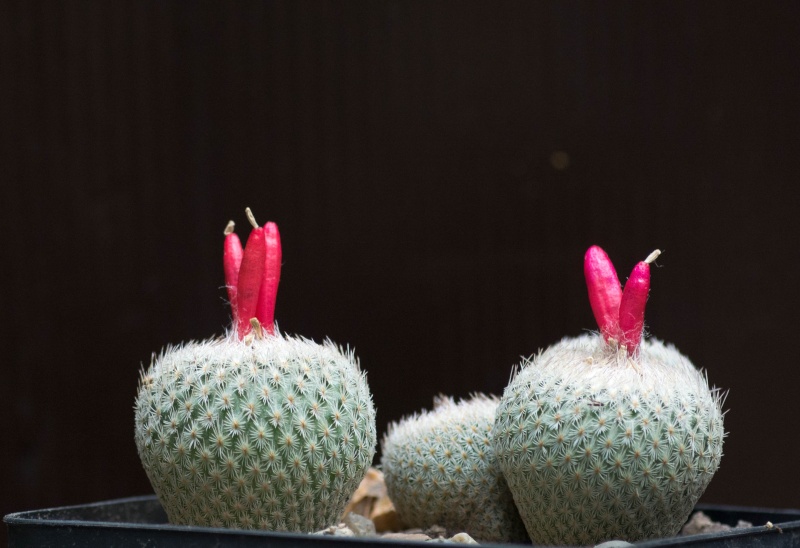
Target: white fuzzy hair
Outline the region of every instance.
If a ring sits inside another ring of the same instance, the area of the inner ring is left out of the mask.
[[[606,394],[609,398],[628,397],[632,394],[659,397],[668,401],[677,395],[690,394],[696,397],[709,396],[720,411],[726,395],[715,388],[709,388],[707,374],[694,366],[692,362],[672,345],[653,338],[643,341],[637,352],[632,356],[628,355],[624,347],[606,343],[599,334],[585,334],[577,337],[565,338],[533,357],[524,360],[515,376],[524,375],[531,385],[546,386],[558,386],[577,392],[569,395],[600,397]]]

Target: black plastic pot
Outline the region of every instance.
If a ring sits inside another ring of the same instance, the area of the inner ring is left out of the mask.
[[[256,546],[263,547],[351,547],[356,548],[398,546],[432,546],[427,543],[369,538],[338,537],[256,531],[242,531],[169,525],[165,514],[155,496],[142,496],[83,505],[8,514],[4,519],[8,529],[9,547],[76,547],[80,546],[125,547],[129,546],[142,547],[160,546],[199,547]],[[747,508],[731,506],[698,505],[697,510],[702,510],[714,520],[731,525],[743,520],[753,523],[753,527],[720,532],[653,540],[635,544],[642,547],[690,546],[699,547],[719,547],[760,546],[781,547],[800,546],[800,510]],[[496,544],[481,544],[482,546],[511,546]]]

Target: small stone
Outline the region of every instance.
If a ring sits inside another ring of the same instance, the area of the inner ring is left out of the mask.
[[[629,546],[633,546],[633,544],[629,542],[622,540],[618,540],[614,539],[616,540],[611,540],[595,545],[595,548],[621,548]]]
[[[374,467],[370,467],[345,509],[345,513],[350,512],[358,513],[366,517],[370,517],[376,502],[381,499],[387,497],[387,493],[383,475],[384,474]]]
[[[422,533],[402,533],[399,532],[395,533],[384,533],[381,538],[386,539],[406,541],[426,541],[431,540],[429,536]]]
[[[403,525],[391,500],[386,496],[376,500],[369,517],[374,522],[377,532],[394,531],[402,530]]]
[[[312,534],[328,536],[347,537],[351,537],[355,536],[354,532],[348,527],[344,523],[340,523],[340,524],[332,526],[316,532]]]
[[[345,513],[350,512],[367,517],[373,521],[377,532],[398,531],[402,529],[402,523],[398,516],[393,504],[388,496],[383,473],[374,467],[371,466],[345,509]]]
[[[455,543],[472,544],[480,544],[473,539],[470,535],[464,532],[461,532],[451,537],[449,540]]]
[[[447,530],[443,527],[439,525],[433,525],[422,531],[425,534],[434,539],[439,537],[443,538],[447,536]]]
[[[348,512],[343,519],[344,524],[353,532],[356,537],[372,536],[376,536],[376,527],[372,520],[358,513]]]
[[[729,525],[714,521],[702,511],[698,511],[692,515],[689,521],[684,526],[681,531],[681,535],[690,535],[706,533],[726,531],[732,529]]]

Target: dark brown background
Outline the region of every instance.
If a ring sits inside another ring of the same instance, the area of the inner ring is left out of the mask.
[[[165,344],[221,333],[227,321],[221,265],[222,229],[233,218],[245,236],[244,206],[281,226],[285,262],[276,314],[283,331],[354,345],[370,378],[381,433],[388,422],[428,405],[439,391],[462,397],[476,390],[500,393],[519,357],[594,326],[582,277],[582,253],[594,242],[606,247],[623,277],[656,246],[665,251],[654,274],[647,319],[651,333],[674,343],[708,373],[712,383],[729,389],[725,458],[703,500],[737,505],[798,506],[797,431],[798,234],[800,8],[796,2],[727,3],[357,2],[200,3],[31,1],[0,7],[0,73],[2,369],[0,380],[0,513],[149,493],[133,442],[133,401],[140,366]]]

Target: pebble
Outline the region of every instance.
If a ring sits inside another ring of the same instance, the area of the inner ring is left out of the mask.
[[[434,543],[445,543],[450,544],[454,543],[465,544],[480,544],[472,538],[469,534],[463,532],[455,535],[449,538],[441,536],[433,538],[429,537],[425,542]]]
[[[376,528],[374,522],[370,519],[357,513],[348,512],[343,519],[344,524],[353,532],[356,537],[367,537],[376,535]]]
[[[455,543],[470,544],[480,544],[472,538],[469,534],[463,532],[455,535],[449,539],[451,541]]]
[[[698,511],[693,514],[681,531],[681,535],[690,535],[714,532],[726,531],[733,528],[729,525],[713,521],[710,517],[701,511]],[[753,527],[752,523],[740,520],[734,528]]]
[[[348,527],[344,523],[340,523],[340,524],[326,528],[322,530],[315,532],[314,534],[327,536],[346,537],[351,537],[355,536],[354,532]]]
[[[429,536],[422,533],[386,533],[381,536],[381,538],[386,539],[398,540],[405,541],[426,541],[431,540]]]
[[[421,532],[427,535],[432,539],[441,538],[445,538],[447,535],[447,530],[443,527],[438,525],[434,525]]]
[[[388,496],[383,473],[372,466],[368,471],[345,509],[345,513],[350,512],[364,516],[372,520],[377,532],[398,531],[403,527],[392,502]]]

